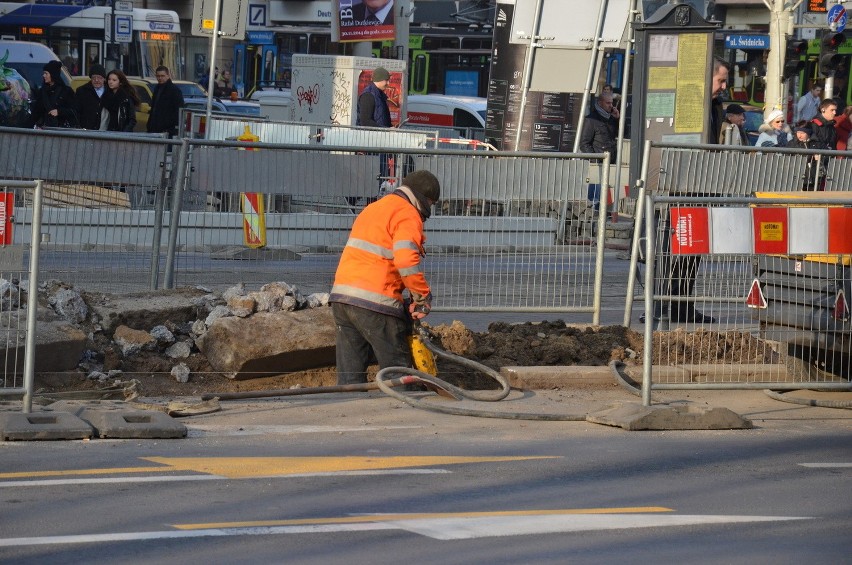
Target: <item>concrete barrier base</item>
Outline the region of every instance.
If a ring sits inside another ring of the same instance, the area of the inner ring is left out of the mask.
[[[159,411],[128,408],[127,403],[112,401],[72,401],[58,401],[49,407],[53,410],[70,413],[91,425],[94,430],[94,436],[100,438],[123,439],[173,439],[186,437],[188,431],[184,425],[163,412]]]
[[[587,421],[600,424],[618,427],[631,431],[638,430],[695,430],[726,429],[749,429],[753,427],[751,421],[726,408],[663,405],[645,406],[637,402],[630,402],[587,415]]]
[[[63,412],[46,411],[25,414],[21,412],[0,412],[0,440],[7,441],[60,440],[69,440],[90,439],[93,434],[93,428],[84,420],[74,415]]]

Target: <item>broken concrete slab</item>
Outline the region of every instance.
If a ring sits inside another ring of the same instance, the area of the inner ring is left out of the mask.
[[[196,341],[199,350],[203,353],[214,370],[239,380],[262,377],[334,365],[336,329],[330,308],[322,307],[291,312],[258,313],[248,318],[226,317],[216,319],[205,334]]]
[[[700,430],[723,429],[751,429],[753,426],[751,421],[726,408],[710,407],[700,407],[684,405],[659,405],[645,406],[637,402],[628,402],[594,413],[588,414],[586,418],[588,422],[618,427],[629,431],[644,430]]]
[[[81,359],[86,341],[86,334],[78,328],[63,320],[51,317],[38,320],[36,336],[35,372],[59,372],[74,369]],[[23,374],[26,334],[23,328],[26,328],[26,310],[5,313],[9,316],[6,323],[8,328],[22,328],[17,331],[10,330],[5,333],[5,344],[0,340],[0,353],[5,360],[5,375]]]
[[[198,306],[192,303],[193,299],[205,296],[209,293],[203,289],[185,287],[177,289],[121,295],[109,295],[98,301],[94,301],[90,304],[92,312],[97,315],[106,335],[111,337],[118,326],[124,325],[134,329],[149,331],[152,327],[164,324],[169,321],[176,323],[190,322],[199,318]]]
[[[11,412],[0,412],[0,440],[7,441],[54,440],[65,440],[88,439],[92,437],[94,431],[91,425],[75,415],[66,412],[44,411],[31,413]]]
[[[308,251],[308,247],[256,248],[248,248],[241,246],[237,247],[231,247],[211,253],[211,259],[216,260],[243,260],[266,261],[280,261],[284,260],[289,261],[301,260],[301,253]]]

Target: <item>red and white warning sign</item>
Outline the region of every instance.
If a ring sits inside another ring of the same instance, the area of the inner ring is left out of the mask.
[[[14,193],[6,192],[0,193],[0,245],[11,245],[13,241],[13,231],[14,201]]]
[[[758,279],[755,278],[750,288],[746,298],[746,305],[750,308],[764,309],[767,308],[767,302],[764,296]]]

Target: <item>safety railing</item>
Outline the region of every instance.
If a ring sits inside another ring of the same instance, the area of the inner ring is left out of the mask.
[[[36,328],[38,312],[39,250],[43,188],[42,181],[21,181],[0,179],[0,335],[5,336],[5,343],[2,351],[4,362],[0,384],[0,397],[15,396],[23,397],[23,412],[31,412],[35,366],[36,344]],[[29,209],[29,230],[19,225],[18,213]]]
[[[641,176],[636,197],[638,203],[644,202],[645,194],[660,196],[723,196],[727,197],[748,196],[758,191],[769,191],[781,193],[813,189],[840,191],[852,191],[852,153],[847,152],[709,145],[684,145],[647,142],[644,150]],[[638,292],[637,265],[642,263],[642,242],[644,230],[644,206],[636,206],[630,265],[623,323],[630,325],[634,300],[643,300],[643,295]],[[702,263],[703,268],[746,268],[726,264],[734,259],[714,258]]]
[[[852,389],[852,323],[846,297],[850,294],[852,245],[848,226],[852,224],[852,194],[800,192],[766,198],[647,195],[646,204],[645,242],[647,257],[644,280],[645,320],[642,399],[649,405],[652,390],[697,388]]]

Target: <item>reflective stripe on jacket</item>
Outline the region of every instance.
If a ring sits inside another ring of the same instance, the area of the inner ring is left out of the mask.
[[[403,290],[407,288],[415,300],[423,298],[431,301],[431,291],[421,267],[420,260],[424,254],[425,236],[423,232],[423,220],[414,205],[401,193],[392,193],[369,205],[359,214],[354,223],[339,263],[329,301],[350,304],[374,311],[402,318],[406,317],[403,299]]]

